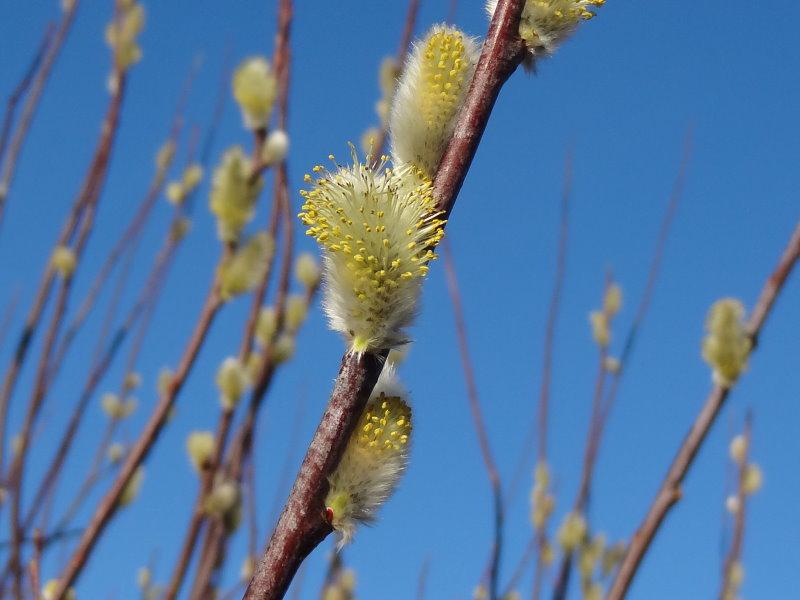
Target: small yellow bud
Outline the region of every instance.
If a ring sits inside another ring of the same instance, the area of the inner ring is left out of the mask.
[[[472,596],[473,600],[488,600],[489,596],[488,591],[484,585],[480,583],[474,590]]]
[[[308,309],[305,297],[301,295],[292,295],[287,298],[284,321],[287,332],[296,333],[306,318]]]
[[[163,396],[167,394],[168,389],[172,382],[174,374],[170,368],[166,367],[162,367],[159,373],[157,380],[157,391],[159,396]]]
[[[277,82],[268,62],[264,57],[251,57],[242,62],[235,72],[233,78],[233,95],[239,105],[245,127],[249,129],[256,129],[266,127],[273,107],[277,89]]]
[[[166,171],[170,166],[174,158],[176,150],[176,145],[174,141],[170,140],[164,143],[158,151],[156,157],[156,166],[159,171]]]
[[[289,144],[289,138],[285,131],[281,130],[276,130],[269,133],[262,151],[262,161],[267,165],[274,165],[283,161],[288,154]]]
[[[397,79],[400,74],[400,69],[394,57],[388,56],[382,60],[379,71],[379,82],[381,93],[383,98],[390,99],[394,94],[395,88],[397,84]]]
[[[578,545],[582,543],[587,531],[587,527],[585,519],[581,514],[572,512],[568,514],[565,518],[557,534],[558,542],[565,551],[573,551]]]
[[[763,484],[763,475],[759,466],[755,463],[750,463],[745,468],[742,485],[743,492],[747,495],[751,495],[759,491]]]
[[[203,170],[200,164],[196,163],[193,163],[186,168],[183,174],[182,183],[186,194],[192,193],[202,180],[203,174]]]
[[[219,271],[220,293],[223,300],[229,300],[236,296],[246,293],[254,289],[265,275],[269,260],[274,250],[274,241],[268,233],[263,232],[253,236],[248,240],[227,260],[221,266]]]
[[[544,566],[550,566],[553,562],[555,558],[555,551],[552,545],[547,541],[545,541],[542,546],[541,551],[541,559]]]
[[[603,596],[603,589],[599,582],[594,582],[589,584],[584,593],[584,600],[602,600]]]
[[[543,460],[539,460],[536,465],[534,473],[534,481],[535,485],[545,489],[549,487],[550,481],[550,470],[547,461]]]
[[[729,453],[732,461],[740,465],[744,462],[747,451],[747,440],[745,436],[740,434],[734,437],[731,442],[729,448]]]
[[[613,374],[618,374],[620,370],[621,364],[619,359],[611,356],[606,356],[604,363],[604,367],[607,372]]]
[[[124,456],[125,452],[125,446],[120,443],[112,443],[108,448],[107,452],[107,456],[108,460],[112,465],[116,465],[121,461]]]
[[[180,205],[184,202],[186,195],[183,184],[177,181],[173,181],[167,185],[165,194],[169,202],[174,205]]]
[[[61,277],[66,278],[70,277],[75,271],[77,264],[77,258],[75,252],[70,248],[66,246],[57,246],[53,252],[51,259],[51,265]]]
[[[608,577],[611,573],[622,561],[626,553],[626,545],[622,542],[617,542],[604,550],[601,561],[601,571],[604,577]]]
[[[142,590],[146,590],[151,587],[152,581],[152,575],[151,570],[147,567],[140,567],[137,572],[137,586]]]
[[[122,401],[118,395],[111,393],[106,393],[101,398],[101,407],[108,417],[113,420],[121,420],[130,416],[135,410],[138,404],[137,400],[133,397],[129,397]]]
[[[251,556],[247,556],[244,560],[240,568],[240,580],[245,583],[249,582],[253,575],[255,568],[256,563],[255,559]]]
[[[726,509],[730,514],[735,515],[738,513],[741,507],[741,503],[739,497],[736,495],[729,495],[726,499],[725,503]]]
[[[614,284],[609,285],[606,291],[603,302],[603,311],[612,319],[619,311],[622,305],[622,291],[619,285],[614,283]]]
[[[752,342],[746,331],[743,323],[744,307],[738,300],[730,299],[724,299],[715,303],[710,310],[706,323],[707,335],[703,341],[702,348],[702,356],[712,368],[715,382],[722,386],[729,387],[734,383],[746,368]]]
[[[106,28],[106,42],[114,52],[115,61],[117,69],[124,71],[141,59],[142,53],[136,39],[144,27],[144,10],[141,4],[134,2],[118,2],[117,6],[118,10]]]
[[[728,586],[733,591],[738,590],[741,586],[744,580],[745,573],[741,562],[735,561],[730,565],[728,573]]]
[[[277,315],[274,307],[265,307],[260,310],[256,326],[256,338],[261,345],[265,347],[270,343],[277,330]]]
[[[133,474],[123,489],[118,501],[119,508],[127,506],[133,502],[139,494],[144,478],[144,466],[139,466]]]
[[[186,444],[187,452],[192,466],[197,473],[202,472],[210,463],[216,451],[216,443],[214,434],[209,431],[194,431],[188,436]]]
[[[291,359],[294,354],[296,344],[293,335],[289,333],[282,333],[275,341],[272,352],[273,360],[278,364],[285,362]]]
[[[130,372],[126,374],[123,384],[124,389],[127,391],[131,391],[141,387],[142,379],[140,374],[136,372]]]
[[[228,357],[223,361],[218,370],[216,378],[216,383],[220,392],[220,404],[224,410],[229,411],[235,408],[244,392],[250,384],[250,378],[246,369],[239,359],[235,357]]]
[[[589,315],[592,332],[592,336],[595,342],[599,347],[604,348],[608,346],[610,342],[610,329],[607,315],[602,311],[592,311]]]
[[[311,253],[302,253],[295,259],[294,271],[296,279],[308,289],[315,287],[320,281],[321,271],[317,261]]]
[[[207,511],[212,514],[223,514],[233,508],[239,499],[239,489],[237,484],[232,481],[223,481],[216,484],[212,492],[207,499],[205,506]]]
[[[182,240],[188,233],[191,229],[191,221],[188,217],[182,216],[174,221],[170,233],[171,238],[176,242]]]
[[[60,581],[56,579],[51,579],[46,583],[42,589],[42,600],[55,600],[55,595]],[[77,596],[75,590],[71,586],[63,597],[63,600],[77,600]]]
[[[253,351],[247,356],[246,370],[250,380],[254,382],[258,380],[261,373],[262,365],[264,357],[262,352],[258,351]]]

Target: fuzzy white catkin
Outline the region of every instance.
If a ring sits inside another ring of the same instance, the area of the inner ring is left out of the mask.
[[[561,44],[573,34],[581,22],[593,18],[595,14],[592,9],[603,5],[606,0],[527,0],[521,16],[519,32],[530,53],[530,63],[526,66],[530,67],[535,59],[553,54]],[[486,4],[486,11],[491,19],[497,6],[499,0],[489,0]]]
[[[336,470],[329,478],[330,489],[325,501],[332,526],[340,535],[340,548],[351,540],[359,523],[369,523],[375,520],[379,509],[393,493],[407,465],[410,439],[412,427],[411,410],[407,402],[407,393],[400,384],[393,368],[387,365],[374,389]]]
[[[463,104],[479,55],[479,48],[475,41],[456,28],[444,25],[435,25],[423,39],[415,44],[408,58],[394,96],[389,121],[392,145],[392,156],[395,163],[409,163],[419,167],[428,178],[433,178],[449,141],[452,136],[459,110]]]
[[[317,166],[314,171],[324,176],[314,181],[309,175],[305,181],[314,183],[313,189],[300,192],[305,200],[300,218],[308,228],[307,233],[318,241],[324,250],[325,297],[323,303],[331,328],[344,334],[355,352],[393,348],[408,342],[407,330],[417,313],[422,281],[428,271],[427,263],[436,258],[433,250],[443,236],[443,222],[432,195],[430,181],[414,167],[407,165],[392,169],[361,164],[353,155],[354,164],[331,173]]]

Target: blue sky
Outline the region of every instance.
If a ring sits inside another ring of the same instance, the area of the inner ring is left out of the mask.
[[[519,71],[503,89],[448,227],[460,279],[476,373],[493,449],[507,483],[534,414],[546,310],[555,265],[558,207],[566,149],[574,152],[572,231],[563,308],[555,345],[551,442],[560,517],[576,493],[596,360],[586,316],[599,302],[605,272],[610,267],[625,290],[626,303],[617,324],[616,351],[642,291],[656,234],[680,160],[686,130],[693,129],[693,151],[683,200],[667,250],[663,273],[602,447],[590,520],[612,540],[628,538],[643,515],[676,449],[709,390],[710,377],[699,351],[705,313],[714,299],[734,295],[750,307],[798,219],[798,184],[800,80],[795,73],[800,56],[793,19],[742,0],[610,2],[532,78]],[[428,599],[467,599],[481,575],[491,540],[491,499],[469,414],[443,271],[432,268],[412,350],[400,373],[412,392],[416,423],[410,471],[376,527],[360,531],[345,560],[357,571],[359,598],[414,598],[420,566],[429,560]],[[631,599],[709,598],[718,592],[728,441],[750,406],[755,416],[753,455],[765,471],[766,487],[751,503],[744,553],[746,598],[789,598],[800,562],[800,528],[794,499],[800,494],[800,440],[793,428],[800,419],[797,330],[800,319],[800,281],[796,276],[785,289],[745,375],[701,452],[685,486],[685,498],[667,520],[631,589]],[[204,56],[186,118],[202,128],[210,119],[226,45],[235,59],[272,50],[276,12],[271,1],[146,2],[148,22],[141,39],[145,58],[132,72],[120,134],[85,266],[78,275],[72,308],[85,292],[95,269],[136,208],[151,175],[154,155],[166,135],[182,80],[196,54]],[[105,104],[108,55],[102,37],[112,2],[85,2],[53,75],[20,163],[0,237],[0,306],[18,289],[26,306],[91,155]],[[341,1],[336,3],[298,2],[294,27],[290,121],[292,190],[299,189],[303,173],[332,152],[340,156],[376,120],[377,70],[383,56],[396,52],[406,3]],[[191,430],[213,428],[219,412],[212,378],[221,359],[235,352],[248,302],[240,299],[221,314],[178,402],[177,413],[149,460],[143,494],[109,528],[78,585],[79,598],[136,598],[136,568],[153,561],[157,582],[169,577],[197,484],[184,454],[184,440]],[[323,410],[343,347],[316,307],[298,341],[298,357],[278,375],[261,418],[256,462],[261,536],[271,527],[273,499],[286,497],[279,476],[288,447],[295,468]],[[174,365],[196,318],[218,251],[213,222],[205,209],[206,179],[191,234],[185,241],[141,357],[140,409],[124,427],[124,439],[134,439],[155,401],[155,378],[162,365]],[[19,2],[6,5],[0,28],[0,93],[7,94],[20,76],[47,21],[58,16],[57,2]],[[83,331],[45,409],[30,463],[34,473],[49,461],[58,425],[78,396],[99,329],[99,319]],[[97,401],[63,477],[62,498],[75,488],[105,424]],[[525,489],[508,512],[503,572],[506,579],[530,536]],[[144,236],[129,290],[142,282],[168,222],[170,207],[162,201]],[[229,102],[212,156],[215,161],[228,145],[249,143],[234,106]],[[478,2],[461,2],[456,22],[473,36],[485,33],[487,23]],[[316,598],[325,564],[325,547],[309,558],[301,598]],[[449,0],[423,0],[417,32],[446,17]],[[32,376],[31,359],[18,387],[10,429],[16,431]],[[246,548],[242,534],[233,545],[223,588],[234,582]],[[6,365],[22,319],[20,312],[0,351],[0,364]],[[54,576],[66,554],[55,551],[45,565],[45,577]],[[301,444],[290,447],[292,422],[301,410]],[[100,389],[116,387],[122,367],[116,364]],[[298,240],[299,248],[316,251],[309,239]]]

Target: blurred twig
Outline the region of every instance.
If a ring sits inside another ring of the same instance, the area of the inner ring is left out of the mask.
[[[682,483],[711,427],[716,420],[730,392],[730,388],[714,385],[705,403],[679,448],[677,453],[653,502],[631,541],[629,547],[605,600],[620,600],[624,598],[643,558],[667,514],[682,496]],[[800,223],[798,223],[775,269],[768,278],[751,313],[747,329],[755,347],[762,329],[784,285],[800,257]]]
[[[732,600],[736,595],[736,590],[730,590],[733,569],[741,559],[744,540],[746,513],[746,505],[748,497],[746,486],[746,481],[749,465],[749,454],[752,437],[752,414],[749,410],[746,415],[743,436],[744,442],[744,451],[738,466],[738,477],[736,489],[736,509],[733,513],[734,521],[733,535],[728,552],[723,562],[721,588],[719,596],[719,600]]]
[[[493,496],[493,519],[494,537],[488,572],[488,592],[490,600],[497,600],[499,570],[502,553],[504,510],[500,476],[490,446],[486,427],[482,413],[472,362],[469,353],[466,326],[450,243],[444,242],[444,260],[447,285],[451,300],[456,327],[458,343],[467,390],[467,397],[480,448]]]
[[[79,4],[79,0],[74,0],[63,13],[51,42],[47,44],[47,49],[36,72],[20,117],[12,138],[0,172],[0,224],[4,214],[5,202],[9,193],[17,162],[51,71],[70,30]]]

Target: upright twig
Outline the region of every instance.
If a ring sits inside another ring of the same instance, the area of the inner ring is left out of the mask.
[[[411,45],[411,42],[419,10],[420,0],[409,0],[409,2],[401,38],[396,57],[397,73],[397,81],[399,79],[405,66],[406,58]],[[379,132],[378,136],[372,142],[373,146],[371,153],[373,160],[379,161],[381,156],[384,152],[388,135],[386,124],[384,123]]]
[[[481,452],[493,496],[493,520],[494,536],[488,572],[488,592],[490,600],[497,600],[497,594],[499,570],[502,551],[504,510],[499,472],[492,454],[482,411],[472,363],[469,353],[466,326],[452,253],[449,243],[444,243],[444,260],[447,285],[451,300],[456,327],[459,349],[467,390],[467,397]]]
[[[144,429],[134,444],[110,490],[104,495],[90,521],[59,579],[59,584],[54,596],[55,600],[62,600],[65,592],[81,572],[100,536],[116,512],[119,499],[128,482],[149,453],[161,432],[177,396],[189,375],[214,319],[223,303],[216,278],[209,291],[192,334],[175,371],[159,400]],[[220,263],[231,253],[231,247],[226,245]]]
[[[245,600],[276,600],[283,597],[303,559],[332,531],[325,517],[324,500],[328,487],[328,477],[336,467],[382,369],[386,352],[357,354],[346,352],[343,358],[330,400],[308,449],[294,485],[265,552],[245,593]],[[501,0],[494,15],[464,106],[459,115],[454,135],[441,162],[434,184],[434,195],[440,208],[448,215],[451,211],[474,155],[501,87],[522,61],[526,49],[517,34],[524,1],[520,0]]]
[[[22,78],[9,96],[6,105],[6,110],[0,130],[0,163],[1,165],[6,150],[17,106],[19,102],[27,91],[30,86],[33,79],[40,66],[45,53],[51,42],[55,28],[54,23],[49,23],[47,26],[34,56],[27,68]]]
[[[55,309],[45,336],[34,381],[34,387],[25,415],[18,448],[8,472],[7,483],[11,491],[11,526],[13,539],[21,540],[20,506],[24,464],[34,424],[41,408],[48,385],[48,370],[53,350],[67,306],[74,277],[74,272],[64,276],[59,289]],[[94,225],[94,218],[107,172],[119,122],[126,79],[124,72],[119,71],[117,75],[119,83],[111,99],[95,155],[79,196],[80,226],[73,247],[74,254],[79,261]],[[18,556],[19,544],[13,544],[11,566],[15,577],[15,589],[19,587],[20,573]]]
[[[79,4],[79,0],[74,0],[63,13],[52,40],[48,45],[32,83],[18,123],[8,147],[8,151],[0,171],[0,224],[4,213],[5,204],[13,179],[17,162],[51,71],[70,30]]]
[[[730,392],[730,388],[715,384],[680,447],[653,502],[634,536],[605,600],[621,600],[625,596],[643,558],[656,534],[671,508],[679,501],[682,495],[682,483],[707,435],[718,416]],[[751,313],[747,329],[755,347],[765,322],[796,263],[800,258],[800,223],[798,223],[773,273],[769,276]]]
[[[723,563],[719,600],[731,600],[736,595],[734,590],[730,591],[732,575],[734,569],[741,559],[743,549],[746,517],[746,505],[748,497],[746,486],[746,480],[749,467],[748,460],[752,437],[752,414],[749,410],[746,415],[743,435],[744,445],[744,451],[739,459],[737,483],[735,495],[736,501],[735,505],[733,534],[729,548]]]
[[[560,311],[562,294],[566,272],[566,262],[569,239],[569,224],[570,200],[572,185],[572,154],[570,150],[566,155],[563,188],[561,197],[555,278],[548,309],[543,347],[542,371],[537,406],[537,415],[534,421],[535,426],[530,427],[523,444],[523,450],[518,460],[505,500],[507,509],[518,488],[535,441],[538,440],[536,457],[538,465],[547,463],[550,392],[552,377],[553,349],[557,322]],[[537,560],[534,577],[532,599],[538,600],[541,588],[541,577],[543,569],[542,551],[546,541],[546,529],[535,530],[510,579],[506,589],[507,593],[516,587],[534,553],[538,549]]]

